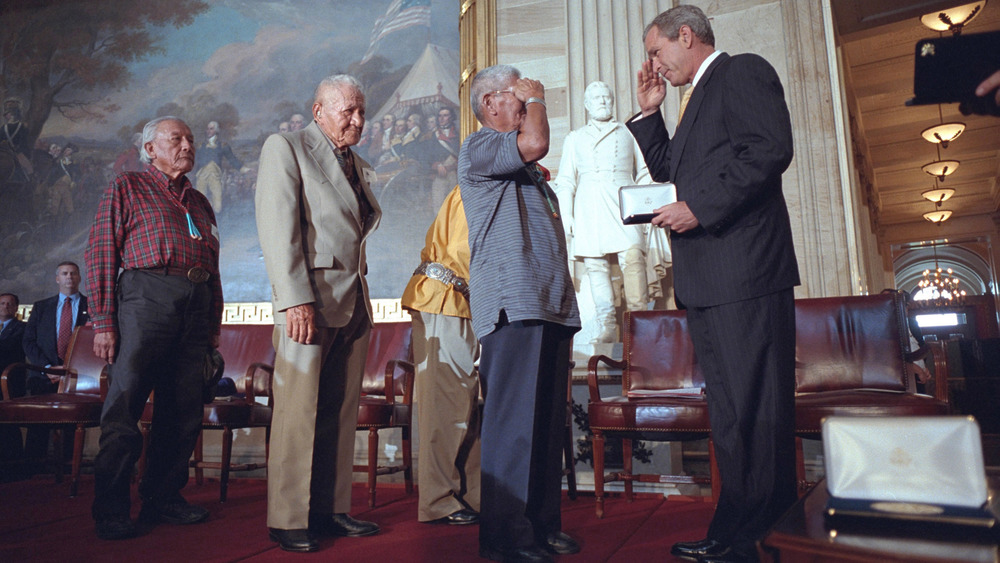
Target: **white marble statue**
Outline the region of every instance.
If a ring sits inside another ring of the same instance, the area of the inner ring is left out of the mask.
[[[647,227],[642,225],[623,225],[620,216],[618,188],[624,185],[651,183],[650,178],[639,149],[632,136],[623,124],[612,119],[614,98],[607,83],[596,81],[585,88],[585,105],[589,118],[588,123],[566,135],[557,176],[553,184],[559,198],[563,221],[570,244],[570,256],[584,263],[598,326],[593,339],[594,343],[618,341],[611,267],[612,259],[616,259],[622,272],[625,303],[629,310],[645,309],[649,300],[647,281],[646,239]],[[669,255],[664,259],[669,266]],[[665,245],[659,245],[661,253]]]

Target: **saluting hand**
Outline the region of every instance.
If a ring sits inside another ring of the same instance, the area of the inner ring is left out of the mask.
[[[653,62],[648,59],[643,62],[642,67],[637,74],[638,81],[637,98],[643,116],[647,116],[657,111],[665,98],[666,92],[666,86],[665,81],[661,75],[653,69]]]

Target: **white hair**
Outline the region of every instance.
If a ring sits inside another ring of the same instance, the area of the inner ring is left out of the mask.
[[[150,121],[143,127],[142,136],[142,143],[140,147],[140,160],[147,164],[151,163],[152,158],[146,150],[145,144],[151,142],[155,139],[156,131],[159,124],[166,121],[176,121],[187,124],[183,120],[175,116],[161,116]]]

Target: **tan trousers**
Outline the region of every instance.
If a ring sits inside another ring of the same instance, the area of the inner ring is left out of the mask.
[[[416,380],[415,387],[419,445],[418,468],[418,520],[422,522],[437,520],[464,508],[480,509],[479,380],[474,365],[478,350],[478,343],[473,333],[470,319],[412,311],[412,335]]]
[[[348,326],[340,328],[319,327],[316,344],[308,345],[299,344],[286,337],[286,325],[275,325],[273,340],[276,353],[273,385],[274,403],[268,467],[268,504],[267,527],[282,529],[303,529],[308,527],[309,514],[347,513],[350,509],[355,435],[361,384],[368,347],[370,327],[363,301],[359,295],[360,311],[357,307]]]

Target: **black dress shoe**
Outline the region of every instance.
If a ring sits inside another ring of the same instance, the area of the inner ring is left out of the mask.
[[[469,525],[478,523],[480,516],[478,512],[470,509],[461,509],[441,518],[431,521],[429,523],[455,525]]]
[[[127,517],[112,517],[96,521],[96,534],[98,538],[105,540],[119,540],[131,538],[136,536],[136,528],[133,522]]]
[[[574,554],[580,552],[581,548],[578,542],[567,534],[561,531],[556,531],[547,534],[543,547],[549,551],[556,554],[565,555]]]
[[[730,549],[718,554],[704,556],[700,559],[700,563],[755,563],[760,559],[754,554],[745,554],[734,549]]]
[[[269,528],[269,537],[272,541],[277,542],[282,550],[292,552],[312,552],[319,550],[319,545],[315,538],[305,529],[292,529],[288,530],[272,528]]]
[[[189,504],[185,502],[175,502],[160,505],[144,503],[139,517],[140,521],[148,523],[156,523],[162,521],[173,524],[183,525],[199,523],[207,520],[210,514],[208,510],[202,507]]]
[[[309,515],[309,530],[319,536],[342,537],[359,537],[377,534],[380,530],[379,526],[372,522],[358,520],[345,513],[329,515]]]
[[[670,553],[676,557],[694,561],[699,561],[706,557],[713,556],[717,556],[728,552],[730,547],[711,539],[705,539],[700,541],[690,542],[677,542],[672,547]]]
[[[480,546],[479,553],[479,557],[505,563],[534,562],[551,562],[553,558],[544,550],[536,546],[527,547],[510,550],[502,550],[493,548],[486,546]]]

